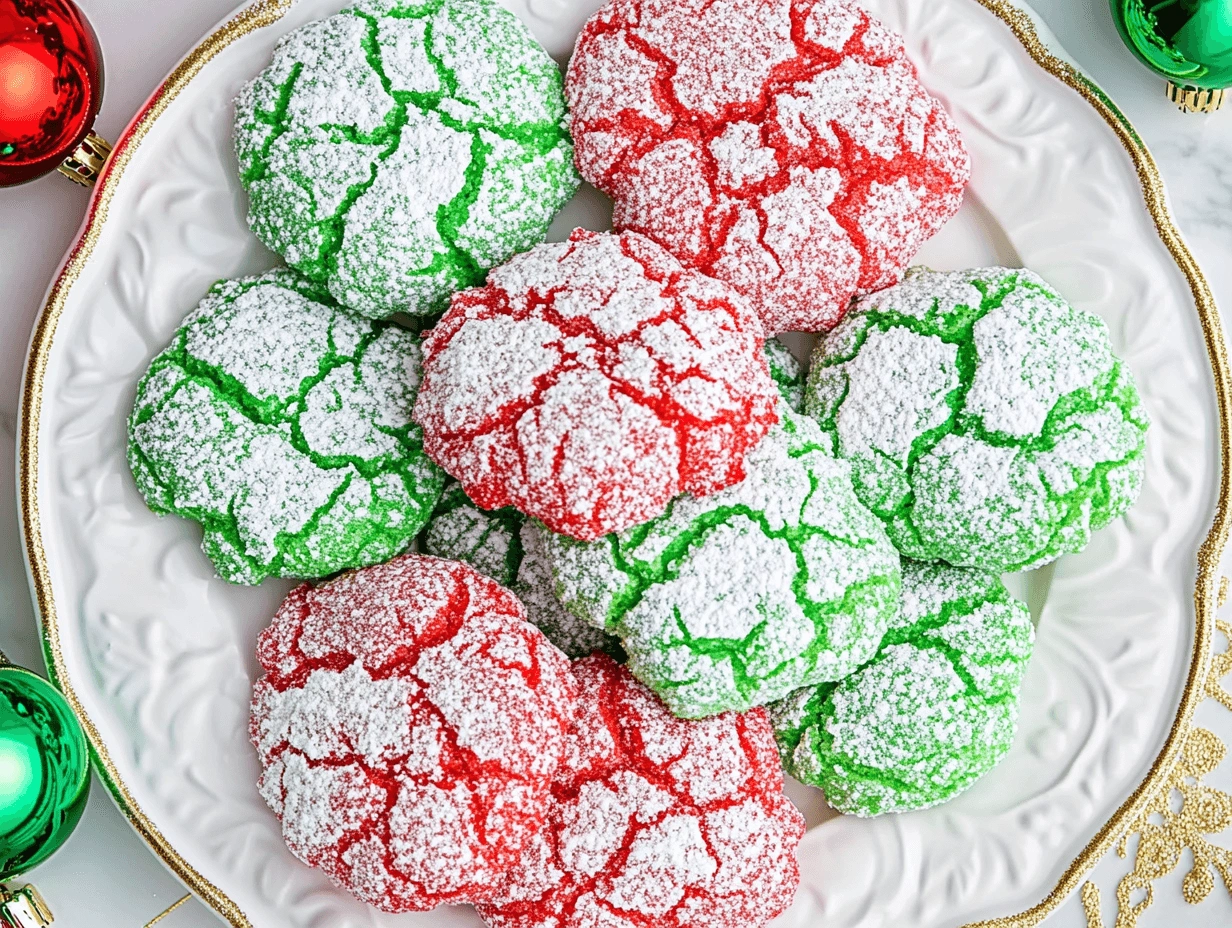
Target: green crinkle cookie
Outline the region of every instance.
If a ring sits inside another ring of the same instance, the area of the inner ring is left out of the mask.
[[[526,517],[512,507],[491,511],[481,509],[471,501],[457,482],[450,480],[422,536],[423,551],[434,556],[464,562],[504,586],[510,587],[517,578],[523,555],[520,533]]]
[[[415,336],[396,325],[373,322],[336,307],[325,292],[290,270],[278,270],[259,277],[217,283],[189,316],[140,382],[129,426],[129,463],[139,489],[154,512],[178,514],[199,521],[205,529],[203,548],[225,580],[254,585],[269,576],[313,578],[381,562],[403,551],[427,521],[444,484],[445,474],[423,454],[420,429],[410,419],[421,374],[421,353]]]
[[[793,411],[800,412],[803,408],[805,384],[805,373],[802,366],[790,349],[777,338],[766,338],[764,345],[764,350],[771,376],[781,396]]]
[[[770,708],[784,766],[795,778],[824,789],[828,803],[841,812],[864,816],[926,808],[951,799],[989,771],[1008,751],[1016,730],[1020,683],[1033,647],[1034,631],[1027,606],[1013,598],[995,575],[976,570],[902,560],[902,608],[874,659],[840,683],[800,690]]]
[[[547,550],[560,597],[567,607],[593,624],[620,635],[633,674],[654,690],[677,716],[690,718],[746,709],[776,700],[801,687],[841,678],[872,657],[899,602],[898,556],[879,522],[854,496],[847,464],[834,458],[817,424],[779,404],[781,421],[747,457],[745,481],[704,498],[678,496],[660,518],[590,544],[555,535],[547,538]]]
[[[452,291],[483,282],[486,270],[543,241],[552,218],[578,189],[559,69],[515,15],[488,0],[368,0],[297,30],[279,42],[270,66],[242,90],[236,102],[235,143],[243,183],[249,194],[249,224],[258,237],[293,267],[324,285],[342,305],[379,319],[399,311],[422,315],[441,309]]]
[[[1114,354],[1105,324],[1096,315],[1073,308],[1031,271],[996,268],[940,273],[916,268],[900,285],[863,298],[814,351],[804,407],[835,440],[838,454],[851,462],[858,495],[882,520],[903,555],[999,572],[1026,570],[1085,547],[1091,534],[1130,508],[1142,486],[1147,418],[1130,372]]]
[[[464,562],[512,590],[523,604],[528,618],[559,648],[571,658],[580,659],[600,650],[623,662],[624,655],[616,638],[585,622],[565,609],[556,596],[553,579],[544,555],[542,537],[548,530],[511,507],[490,511],[479,508],[455,482],[450,482],[422,537],[423,549],[431,555]]]

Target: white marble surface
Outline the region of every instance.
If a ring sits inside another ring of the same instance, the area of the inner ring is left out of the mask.
[[[1154,152],[1167,182],[1177,220],[1223,306],[1232,306],[1232,109],[1212,116],[1182,115],[1164,97],[1161,82],[1136,64],[1118,41],[1105,0],[1032,0],[1035,7],[1071,54],[1122,108]],[[83,216],[87,193],[55,175],[14,190],[0,191],[0,385],[0,646],[15,662],[42,668],[18,534],[14,487],[14,430],[22,365],[29,331],[48,285]],[[139,928],[182,895],[183,890],[133,833],[97,783],[83,823],[62,851],[32,874],[57,913],[57,924]],[[165,73],[217,21],[230,11],[236,0],[195,0],[191,3],[168,3],[164,0],[78,0],[100,35],[107,63],[107,92],[98,130],[113,140]],[[1139,922],[1144,926],[1232,924],[1232,903],[1218,889],[1202,907],[1179,909],[1163,900],[1179,896],[1179,873],[1159,886],[1160,903]],[[194,900],[159,923],[166,928],[212,928],[219,923],[207,908]],[[1111,924],[1110,894],[1125,863],[1111,859],[1100,867],[1106,921]],[[1085,924],[1075,898],[1048,923],[1079,926]],[[1200,715],[1224,730],[1232,729],[1208,704]]]

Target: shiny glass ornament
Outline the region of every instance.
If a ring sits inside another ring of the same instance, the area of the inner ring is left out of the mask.
[[[87,799],[89,784],[89,754],[86,740],[77,719],[61,693],[39,675],[6,663],[0,667],[0,882],[6,881],[44,861],[64,843],[80,819]]]
[[[1171,83],[1170,95],[1183,108],[1214,109],[1222,99],[1221,91],[1232,86],[1232,0],[1111,0],[1113,15],[1124,42],[1143,63]],[[1186,107],[1185,90],[1196,91],[1188,96],[1199,105]]]
[[[70,0],[0,0],[0,187],[21,183],[58,168],[89,135],[101,104],[103,89],[103,65],[97,39],[86,19]]]

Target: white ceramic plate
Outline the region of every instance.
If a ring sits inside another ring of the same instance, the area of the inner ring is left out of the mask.
[[[925,84],[948,104],[972,152],[975,174],[963,210],[919,257],[939,270],[993,263],[1031,266],[1077,305],[1103,315],[1137,379],[1154,422],[1144,492],[1130,516],[1099,533],[1085,553],[1013,581],[1038,620],[1038,644],[1024,687],[1021,731],[1008,759],[971,792],[933,811],[869,821],[828,816],[812,791],[793,789],[813,825],[801,849],[805,882],[783,926],[943,925],[1020,911],[1040,901],[1147,774],[1176,715],[1194,653],[1196,552],[1212,521],[1221,474],[1216,383],[1191,285],[1157,228],[1126,135],[1104,111],[1039,66],[1042,48],[1025,45],[1007,25],[1015,11],[999,0],[866,0],[869,9],[904,35]],[[213,280],[259,271],[275,262],[248,232],[230,142],[233,96],[266,63],[279,36],[343,6],[342,0],[262,0],[203,43],[133,125],[96,199],[80,245],[54,288],[36,336],[26,391],[21,495],[34,584],[53,670],[84,717],[118,801],[165,861],[230,922],[272,928],[478,925],[468,907],[394,918],[361,905],[291,856],[254,785],[260,769],[245,734],[255,639],[289,586],[274,582],[249,590],[219,581],[199,549],[200,531],[186,520],[157,518],[145,508],[125,465],[125,422],[140,374]],[[506,0],[562,62],[597,0]],[[557,238],[575,223],[601,229],[609,216],[598,194],[584,191],[553,229]]]

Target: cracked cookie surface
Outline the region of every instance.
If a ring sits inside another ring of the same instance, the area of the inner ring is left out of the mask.
[[[804,819],[786,797],[771,728],[762,709],[689,722],[673,718],[656,698],[609,658],[598,656],[573,664],[580,690],[578,718],[553,789],[555,804],[548,826],[511,873],[505,897],[477,908],[491,928],[762,928],[789,906],[800,878],[795,851],[804,833]]]
[[[794,412],[801,412],[803,408],[806,375],[803,367],[787,346],[777,338],[767,338],[764,347],[770,373],[781,397]]]
[[[467,497],[459,484],[450,483],[421,538],[426,553],[466,563],[510,589],[522,602],[529,620],[570,658],[581,659],[599,650],[624,660],[618,640],[574,615],[561,604],[554,590],[555,585],[543,549],[543,527],[511,507],[493,511],[483,510]]]
[[[644,236],[575,231],[567,242],[541,245],[490,272],[487,287],[456,293],[449,311],[424,339],[425,377],[414,412],[423,427],[426,452],[461,483],[467,495],[485,510],[512,505],[556,532],[591,540],[657,516],[676,494],[709,494],[744,478],[744,458],[776,419],[777,394],[763,354],[762,326],[732,288],[683,266]]]
[[[922,87],[898,37],[849,0],[610,0],[583,28],[565,81],[579,170],[584,178],[614,198],[614,227],[646,233],[689,265],[730,283],[748,298],[770,335],[785,331],[825,331],[838,321],[852,296],[893,284],[921,245],[958,210],[971,168],[960,135],[941,104]]]
[[[863,816],[927,808],[955,797],[993,768],[1009,749],[1016,730],[1020,684],[1033,647],[1034,631],[1027,606],[1012,597],[996,575],[974,570],[904,560],[902,566],[902,607],[874,659],[840,683],[804,689],[769,707],[785,768],[796,778],[822,788],[830,805],[841,812]]]
[[[552,800],[551,782],[563,757],[577,708],[577,687],[566,658],[526,621],[517,600],[506,590],[462,563],[410,555],[344,576],[321,587],[302,586],[292,592],[258,642],[258,658],[264,674],[254,686],[250,732],[261,761],[260,793],[280,819],[286,844],[295,855],[365,902],[389,912],[421,911],[443,904],[493,899],[510,868],[545,825]]]
[[[152,510],[191,518],[204,526],[203,548],[224,580],[253,585],[268,577],[312,578],[379,562],[402,552],[428,520],[446,476],[422,451],[421,433],[410,417],[422,370],[418,339],[397,325],[371,321],[337,307],[323,290],[290,270],[278,270],[264,276],[217,283],[187,319],[141,380],[129,425],[128,460],[137,485]]]
[[[748,457],[745,481],[703,499],[678,496],[660,518],[585,545],[559,535],[547,538],[547,550],[562,601],[578,615],[620,637],[635,677],[652,688],[676,715],[691,718],[767,704],[803,686],[840,679],[871,658],[899,604],[899,559],[879,521],[855,497],[847,464],[831,456],[826,439],[812,420],[781,407],[782,420]]]
[[[860,499],[883,519],[894,543],[905,556],[1001,572],[1029,569],[1085,547],[1093,532],[1130,509],[1142,485],[1148,419],[1129,370],[1114,354],[1106,326],[1096,315],[1073,308],[1034,272],[996,267],[953,272],[913,269],[902,284],[858,300],[843,323],[817,344],[808,380],[806,409],[835,440],[838,455],[850,461]]]
[[[242,182],[249,194],[249,224],[258,237],[296,269],[326,286],[338,302],[375,319],[400,311],[423,314],[439,311],[452,291],[482,282],[485,270],[542,241],[553,216],[577,191],[571,144],[564,122],[561,72],[516,16],[487,0],[365,0],[333,16],[306,25],[280,41],[270,66],[242,90],[236,102],[235,142]]]
[[[511,507],[490,511],[482,509],[467,497],[460,484],[451,480],[447,485],[422,536],[423,551],[430,555],[464,562],[506,587],[510,587],[517,578],[523,555],[520,533],[526,517]]]

